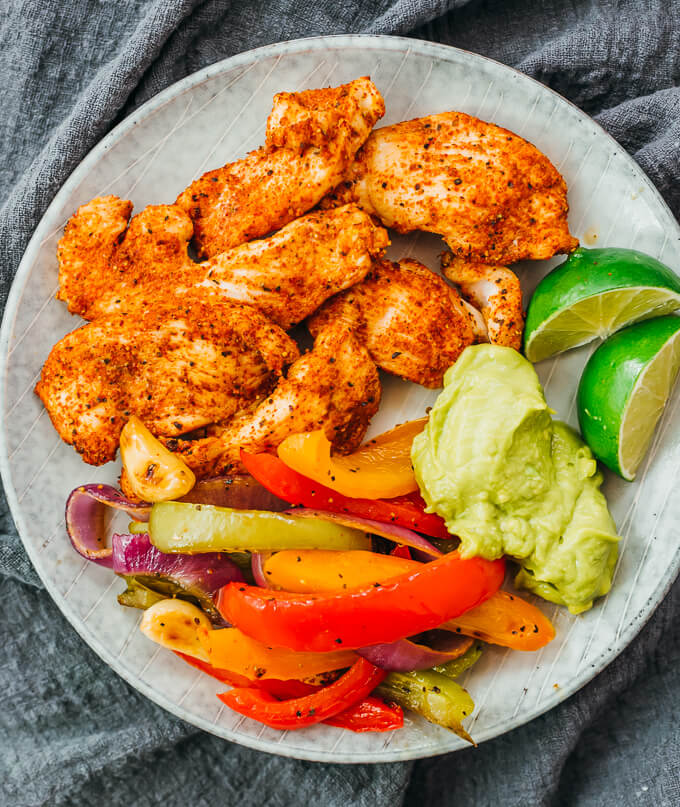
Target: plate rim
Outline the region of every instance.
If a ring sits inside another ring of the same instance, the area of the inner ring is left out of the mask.
[[[680,234],[680,226],[657,187],[628,152],[592,118],[567,99],[534,78],[496,60],[461,48],[402,36],[367,34],[338,34],[308,37],[269,44],[214,62],[170,85],[143,103],[94,145],[73,170],[51,200],[34,231],[21,259],[9,291],[0,329],[0,385],[4,404],[9,358],[9,342],[23,292],[44,234],[50,214],[72,192],[111,145],[135,127],[141,117],[147,118],[171,99],[196,86],[229,70],[277,55],[323,50],[329,46],[349,49],[370,42],[376,50],[415,52],[438,60],[451,62],[453,53],[464,59],[487,63],[517,79],[538,85],[539,89],[572,108],[581,125],[587,125],[599,138],[606,137],[634,173],[652,193],[671,226]],[[255,750],[308,761],[343,764],[395,762],[432,757],[462,749],[468,745],[456,738],[433,749],[413,750],[407,749],[364,753],[361,758],[331,751],[307,751],[233,732],[192,714],[128,670],[117,665],[116,660],[94,633],[86,629],[68,601],[63,599],[49,577],[43,577],[37,553],[23,537],[27,530],[12,479],[8,453],[4,408],[0,420],[0,474],[12,517],[25,551],[46,590],[63,615],[87,645],[117,674],[136,690],[175,716],[218,737]],[[617,658],[639,633],[664,599],[680,570],[680,546],[666,568],[666,573],[641,610],[630,618],[612,646],[604,649],[583,672],[555,691],[538,708],[528,711],[525,719],[517,722],[511,715],[475,737],[479,744],[523,726],[550,710],[580,690]]]

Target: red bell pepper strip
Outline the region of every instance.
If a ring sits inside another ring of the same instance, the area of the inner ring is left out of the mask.
[[[364,699],[385,678],[387,674],[361,657],[343,676],[333,683],[309,695],[288,700],[280,701],[265,691],[252,688],[235,688],[218,696],[222,702],[237,712],[276,729],[288,730],[300,728],[322,722],[339,714],[354,704]]]
[[[340,728],[344,728],[358,733],[370,731],[375,732],[389,731],[402,728],[404,721],[402,708],[396,704],[387,704],[379,698],[369,696],[362,701],[350,707],[344,711],[324,721],[325,724]]]
[[[348,649],[389,642],[435,628],[483,602],[496,592],[503,581],[505,570],[504,560],[489,561],[475,557],[463,559],[456,550],[399,576],[339,594],[300,594],[264,589],[239,583],[231,583],[219,589],[216,601],[217,608],[227,621],[236,626],[245,634],[269,646],[284,647],[299,651],[327,652],[341,648]]]
[[[323,511],[352,514],[384,523],[393,523],[434,537],[451,539],[441,516],[424,512],[425,503],[418,492],[390,499],[364,499],[345,496],[310,479],[288,467],[278,457],[265,453],[251,454],[241,450],[241,461],[251,475],[272,493],[287,502]]]
[[[368,731],[381,732],[403,727],[403,710],[396,704],[388,704],[378,698],[368,697],[323,722],[334,727],[343,728],[359,733]],[[174,651],[179,657],[192,666],[224,683],[236,687],[260,689],[281,700],[303,697],[318,691],[321,687],[294,679],[287,680],[269,679],[261,679],[251,680],[230,671],[214,667],[208,663],[180,652]]]

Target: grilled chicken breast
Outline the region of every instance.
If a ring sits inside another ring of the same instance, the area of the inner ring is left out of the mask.
[[[366,76],[339,87],[275,95],[267,125],[266,144],[242,159],[206,173],[179,195],[176,202],[191,218],[194,224],[194,242],[200,258],[209,257],[278,229],[311,209],[342,179],[359,147],[364,143],[376,121],[384,115],[384,102],[375,85]]]
[[[521,348],[524,326],[524,316],[521,287],[517,276],[509,268],[470,262],[455,257],[450,253],[445,253],[442,257],[442,268],[446,276],[457,284],[464,299],[482,313],[488,337],[490,343],[511,347],[517,350]]]
[[[191,441],[165,440],[167,446],[181,455],[198,476],[203,477],[240,470],[240,449],[256,452],[275,449],[288,435],[323,428],[337,451],[348,453],[360,444],[373,414],[377,411],[381,392],[377,370],[367,351],[359,343],[346,323],[338,321],[320,330],[311,351],[301,356],[289,369],[285,378],[281,378],[272,392],[257,406],[241,413],[224,425],[210,429],[206,438]]]
[[[182,210],[172,205],[150,205],[131,219],[132,202],[113,196],[95,198],[79,208],[68,222],[57,249],[59,268],[59,289],[56,296],[67,303],[70,312],[91,319],[97,314],[98,306],[118,291],[156,277],[164,277],[167,284],[172,284],[188,261],[187,248],[193,229],[191,222]]]
[[[80,327],[60,340],[53,348],[45,364],[36,389],[62,439],[76,449],[87,463],[99,465],[114,459],[123,425],[131,414],[136,414],[155,435],[174,436],[225,419],[270,391],[284,367],[299,356],[295,342],[254,308],[230,303],[207,303],[190,295],[178,300],[170,295],[146,310],[136,310],[133,315],[113,314]]]
[[[378,366],[396,375],[427,387],[441,387],[444,372],[453,364],[466,346],[480,340],[485,340],[485,328],[479,326],[476,314],[443,279],[415,260],[404,259],[398,263],[376,260],[371,271],[363,281],[329,300],[307,323],[313,336],[331,323],[344,322],[353,328],[357,337],[365,346]]]
[[[378,217],[384,225],[403,233],[421,229],[442,235],[455,256],[482,263],[505,265],[525,259],[541,259],[572,251],[579,243],[569,234],[567,192],[565,181],[544,154],[519,136],[505,129],[459,112],[452,111],[400,123],[375,130],[360,150],[343,183],[323,202],[324,206],[356,202],[367,212]]]
[[[194,263],[186,253],[193,225],[178,206],[155,206],[147,208],[133,218],[127,231],[125,227],[132,205],[113,196],[95,199],[80,208],[68,224],[58,249],[60,286],[58,297],[66,301],[70,311],[89,319],[152,305],[164,296],[184,293],[190,289],[202,296],[254,305],[286,330],[320,307],[327,298],[359,281],[370,269],[372,257],[380,254],[388,242],[386,231],[372,222],[369,216],[354,205],[309,214],[287,225],[273,236],[233,248],[203,263]]]

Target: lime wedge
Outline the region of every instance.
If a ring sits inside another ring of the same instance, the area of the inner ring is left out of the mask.
[[[604,338],[632,323],[670,313],[680,307],[680,278],[670,269],[652,257],[633,250],[613,248],[591,250],[579,248],[539,283],[528,306],[524,342],[524,353],[530,361],[537,362],[564,351],[587,343],[596,338]]]
[[[594,353],[584,369],[578,389],[578,415],[583,436],[597,458],[626,480],[632,481],[652,439],[653,433],[671,392],[680,368],[680,317],[665,316],[629,326],[605,341]]]

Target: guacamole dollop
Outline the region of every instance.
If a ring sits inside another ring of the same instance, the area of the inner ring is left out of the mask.
[[[412,457],[416,478],[429,509],[444,517],[449,532],[461,538],[461,555],[494,559],[506,554],[518,560],[520,567],[515,583],[555,603],[564,604],[575,614],[591,608],[594,599],[609,591],[617,554],[619,536],[600,488],[603,479],[590,450],[572,428],[552,418],[536,373],[530,363],[514,349],[491,345],[469,346],[444,376],[444,388],[433,407],[425,430],[413,440]]]

